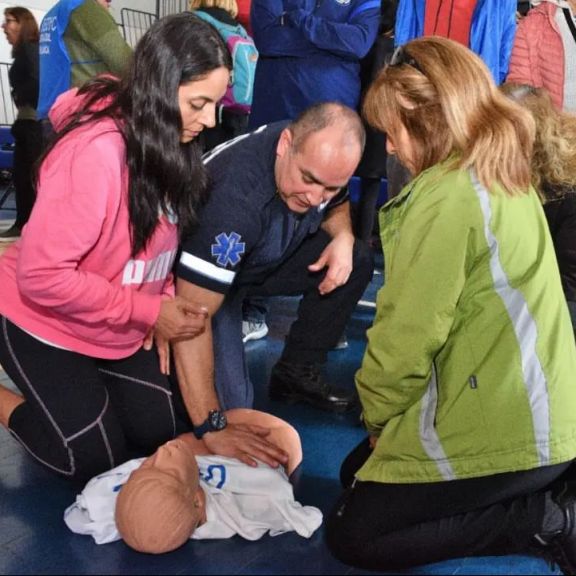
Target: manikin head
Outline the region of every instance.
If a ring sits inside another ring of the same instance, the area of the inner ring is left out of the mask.
[[[128,545],[137,551],[156,554],[172,551],[184,544],[192,535],[197,527],[206,522],[206,498],[199,482],[199,472],[195,456],[209,454],[203,442],[188,434],[164,444],[136,470],[130,476],[118,495],[115,514],[116,525],[121,536]],[[272,415],[248,409],[234,409],[226,412],[229,424],[246,424],[266,427],[271,431],[266,439],[289,454],[286,470],[289,476],[302,461],[302,450],[299,435],[291,425]]]
[[[206,521],[205,496],[199,484],[199,474],[194,453],[183,439],[177,438],[160,447],[155,454],[143,462],[140,468],[134,471],[120,492],[116,503],[116,523],[121,536],[128,545],[137,551],[156,554],[172,551],[186,542],[197,527]]]

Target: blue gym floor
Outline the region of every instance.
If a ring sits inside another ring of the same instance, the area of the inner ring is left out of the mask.
[[[321,529],[309,540],[289,534],[273,538],[266,537],[255,543],[236,538],[219,541],[191,541],[175,552],[160,556],[152,556],[136,553],[120,542],[97,547],[89,537],[71,534],[63,522],[63,510],[75,500],[76,488],[37,465],[5,430],[0,429],[0,574],[319,574],[370,574],[349,567],[332,558],[325,546]],[[304,504],[316,505],[326,514],[339,494],[338,470],[342,459],[363,437],[358,414],[332,415],[304,406],[289,406],[268,400],[266,392],[268,376],[281,351],[282,343],[297,304],[297,299],[273,299],[269,318],[270,332],[265,340],[247,343],[247,354],[256,394],[256,408],[276,414],[293,424],[301,434],[304,452],[303,473],[297,488],[297,498]],[[418,568],[402,574],[555,574],[544,561],[526,556],[508,556],[495,558],[464,558]],[[353,374],[359,366],[365,346],[365,333],[373,318],[373,308],[359,305],[347,328],[349,348],[331,352],[327,372],[331,381],[338,386],[353,388]],[[363,300],[374,302],[376,292],[382,281],[382,275],[377,273]],[[0,211],[0,219],[15,218],[12,210]],[[12,384],[0,368],[0,385]],[[10,222],[0,220],[0,229],[5,229]]]

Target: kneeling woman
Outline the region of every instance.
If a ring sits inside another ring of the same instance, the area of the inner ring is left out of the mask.
[[[456,557],[526,553],[535,545],[541,546],[567,570],[576,569],[576,489],[560,479],[576,456],[576,351],[551,240],[537,194],[530,185],[530,156],[535,129],[528,113],[499,94],[483,62],[465,47],[441,38],[421,38],[401,47],[370,89],[364,107],[369,122],[388,134],[388,148],[416,177],[401,193],[381,210],[380,222],[386,265],[386,283],[379,295],[375,323],[368,333],[368,347],[356,380],[369,437],[348,456],[340,473],[346,489],[328,521],[327,538],[333,553],[346,563],[367,569],[392,570]]]
[[[0,387],[0,420],[38,461],[65,476],[85,479],[120,464],[134,453],[149,453],[180,432],[168,377],[168,340],[196,336],[205,326],[205,309],[175,297],[170,269],[177,249],[179,232],[193,224],[205,190],[206,178],[196,137],[203,128],[215,124],[215,106],[226,90],[231,65],[229,53],[215,29],[189,13],[163,18],[149,30],[138,44],[130,71],[123,81],[104,76],[61,96],[49,114],[58,136],[43,160],[39,170],[37,203],[20,240],[1,258],[0,269],[0,362],[23,395]],[[157,351],[151,349],[152,338],[156,338]]]

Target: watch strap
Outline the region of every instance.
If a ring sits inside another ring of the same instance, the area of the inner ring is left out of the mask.
[[[210,417],[208,417],[203,423],[198,426],[194,426],[193,431],[194,435],[198,440],[202,439],[203,436],[212,429],[210,421]]]

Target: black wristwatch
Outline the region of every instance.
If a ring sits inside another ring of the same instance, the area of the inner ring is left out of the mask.
[[[205,433],[223,430],[227,425],[227,419],[224,413],[218,410],[210,410],[208,417],[201,425],[194,427],[193,433],[197,439],[201,439]]]

